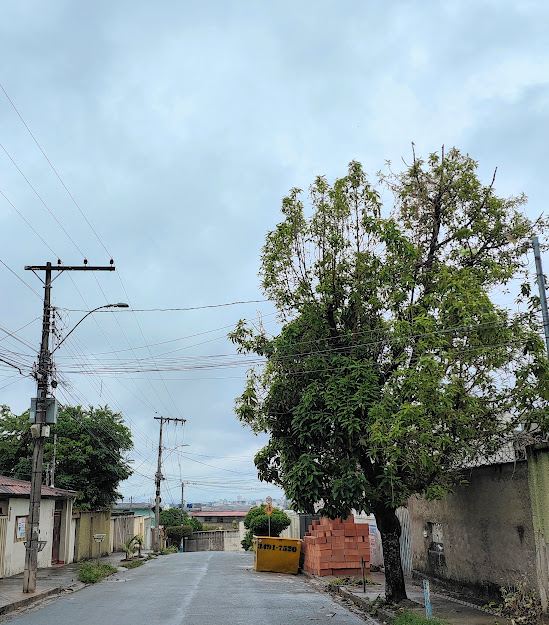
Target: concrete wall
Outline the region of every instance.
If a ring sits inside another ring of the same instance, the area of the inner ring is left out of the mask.
[[[523,461],[473,468],[465,477],[470,483],[466,486],[456,487],[455,492],[446,496],[440,501],[429,502],[416,496],[412,497],[409,502],[413,556],[413,568],[421,573],[459,585],[473,588],[488,598],[494,597],[501,586],[510,586],[522,578],[532,588],[537,590],[536,551],[531,509],[531,500],[528,482],[528,463]]]
[[[29,500],[24,498],[10,498],[8,505],[8,517],[4,558],[4,576],[8,577],[20,573],[24,570],[25,554],[24,541],[15,541],[17,516],[29,516]],[[54,499],[42,499],[40,509],[40,540],[47,541],[44,549],[38,553],[38,568],[51,567],[53,527],[53,516],[55,504]]]
[[[291,521],[291,525],[280,533],[280,537],[285,538],[293,538],[295,539],[300,538],[300,515],[293,511],[285,511]]]
[[[529,472],[529,492],[531,500],[533,526],[536,549],[536,557],[535,562],[538,581],[538,589],[544,611],[547,611],[549,602],[549,456],[547,443],[531,447],[528,460]]]
[[[189,538],[185,539],[185,551],[191,552],[202,551],[241,551],[242,548],[240,544],[241,534],[239,530],[215,530],[217,531],[194,532]]]
[[[110,511],[83,511],[76,514],[76,521],[74,559],[76,561],[98,557],[99,554],[104,555],[109,553],[111,527],[110,518]],[[95,543],[93,536],[95,534],[106,534],[105,540],[101,543]]]
[[[239,530],[229,530],[224,532],[224,551],[232,551],[230,552],[244,551],[240,543],[240,534]]]

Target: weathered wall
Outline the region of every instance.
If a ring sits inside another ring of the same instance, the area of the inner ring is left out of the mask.
[[[110,511],[83,511],[76,514],[75,544],[74,555],[74,560],[77,561],[93,558],[97,558],[99,554],[106,555],[109,551],[111,526],[110,519]],[[101,543],[96,543],[93,538],[94,534],[106,534],[105,540]]]
[[[449,494],[440,501],[430,502],[415,496],[409,500],[413,554],[413,568],[421,573],[469,587],[484,593],[486,597],[493,597],[500,586],[510,585],[523,578],[530,587],[537,590],[534,530],[532,520],[530,491],[528,485],[528,465],[526,461],[473,468],[466,476],[469,485],[455,488],[454,494]]]
[[[185,539],[185,551],[191,552],[202,551],[239,551],[242,549],[240,543],[240,534],[239,530],[221,530],[217,531],[194,532],[189,538]]]
[[[29,499],[21,498],[10,498],[8,508],[8,519],[6,537],[6,545],[4,557],[4,576],[8,577],[20,573],[24,570],[25,554],[24,541],[15,541],[16,525],[16,516],[27,516],[29,512]],[[47,541],[43,550],[38,553],[38,568],[51,567],[53,526],[53,511],[56,502],[52,499],[42,499],[40,509],[40,540]]]
[[[240,543],[240,534],[239,530],[229,530],[224,532],[224,551],[244,551]]]
[[[123,547],[120,546],[135,536],[135,518],[133,514],[129,514],[127,515],[120,515],[112,516],[111,529],[113,536],[112,545],[112,550],[116,552],[119,551],[123,551]]]
[[[536,547],[536,569],[538,580],[538,589],[544,610],[547,611],[549,600],[549,456],[547,444],[540,444],[529,449],[529,490],[531,501],[534,536]]]

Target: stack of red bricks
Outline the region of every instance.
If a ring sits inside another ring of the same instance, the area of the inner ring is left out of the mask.
[[[361,576],[361,557],[365,562],[365,573],[370,574],[369,524],[356,524],[352,516],[345,520],[340,519],[330,520],[326,518],[313,522],[304,538],[302,548],[305,552],[304,569],[311,574],[319,576],[333,575],[338,577]]]

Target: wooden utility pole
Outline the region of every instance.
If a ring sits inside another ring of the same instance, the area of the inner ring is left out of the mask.
[[[155,503],[155,525],[153,537],[153,551],[159,551],[159,525],[160,501],[161,481],[163,478],[161,471],[162,455],[162,444],[163,424],[167,422],[179,422],[183,424],[187,421],[182,418],[172,418],[159,416],[161,417],[153,417],[160,422],[158,456],[157,471],[155,475],[156,494]]]
[[[23,592],[28,593],[36,592],[36,579],[40,532],[39,523],[42,481],[43,459],[45,439],[49,434],[49,427],[46,421],[47,397],[49,392],[51,369],[50,334],[51,322],[51,301],[52,271],[95,271],[100,270],[115,271],[112,260],[110,266],[102,267],[84,266],[62,266],[59,261],[57,267],[48,262],[45,266],[25,266],[25,270],[29,270],[34,272],[45,271],[44,288],[43,313],[42,335],[36,375],[37,385],[37,391],[35,423],[31,429],[34,443],[28,523],[26,541],[25,566],[23,580]]]

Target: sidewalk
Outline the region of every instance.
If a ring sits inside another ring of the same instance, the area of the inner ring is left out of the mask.
[[[78,580],[78,573],[79,567],[78,563],[68,564],[38,570],[36,589],[34,593],[22,593],[23,579],[23,573],[10,577],[0,579],[0,616],[41,600],[51,595],[78,590],[85,585]],[[123,553],[116,553],[100,558],[101,563],[109,563],[118,566],[124,555]]]
[[[445,594],[431,590],[431,601],[433,617],[438,617],[446,620],[453,625],[493,625],[496,618],[501,625],[509,624],[508,619],[483,611],[481,607],[462,600],[456,599]],[[366,585],[366,590],[364,594],[362,586],[340,586],[338,590],[340,595],[367,609],[369,603],[380,597],[384,597],[385,591],[385,579],[383,573],[371,573],[369,577],[376,585]],[[410,578],[406,578],[406,589],[409,601],[405,603],[405,609],[425,617],[425,609],[423,588]],[[378,617],[385,621],[390,622],[394,619],[394,613],[383,608],[378,608]],[[328,582],[334,577],[314,578],[319,581]]]

